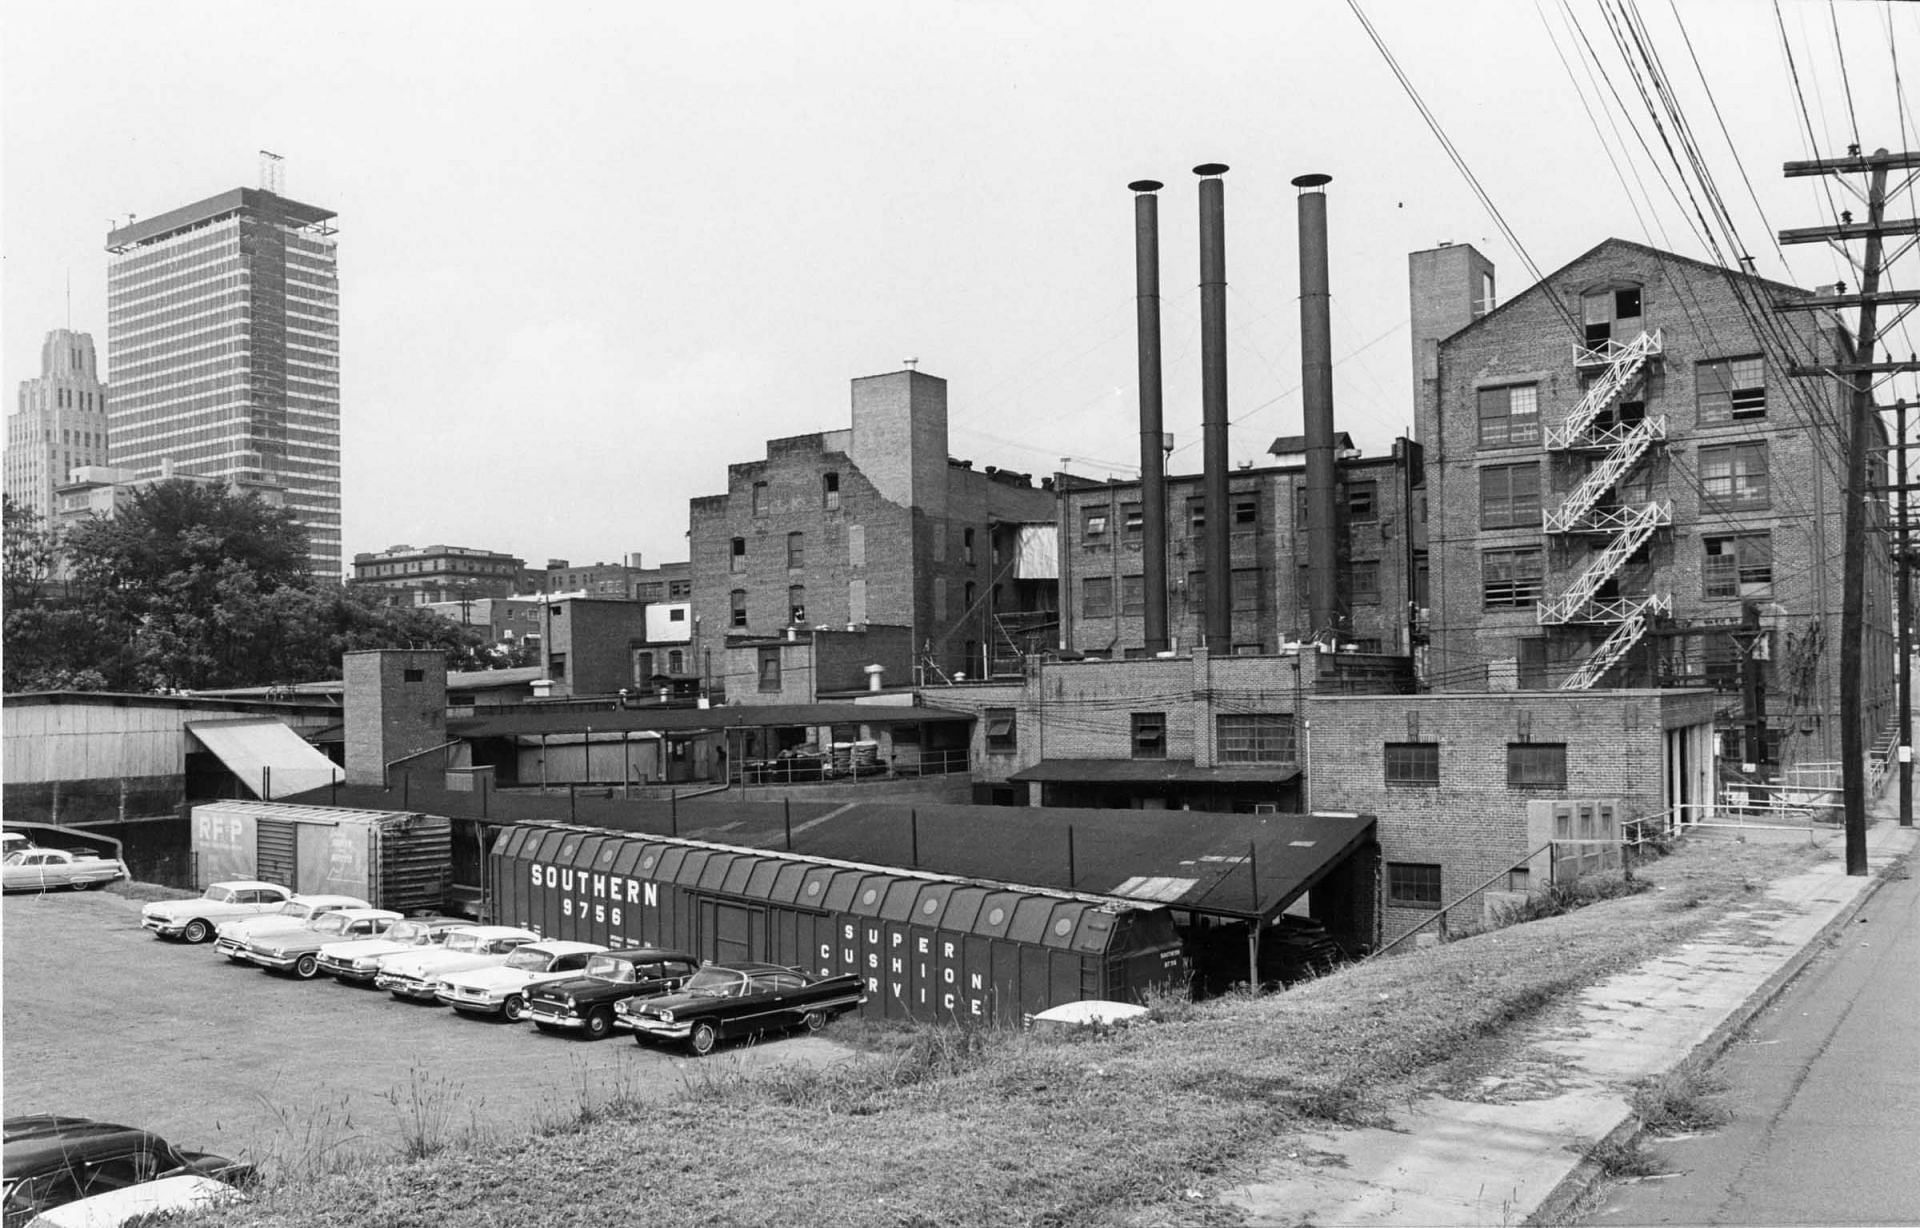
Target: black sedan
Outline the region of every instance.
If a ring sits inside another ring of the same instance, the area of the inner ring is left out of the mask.
[[[590,1039],[599,1040],[612,1032],[616,1008],[624,1000],[670,993],[680,988],[697,969],[699,958],[684,951],[656,948],[634,948],[591,955],[580,976],[543,983],[528,990],[527,1015],[541,1031],[575,1030]]]
[[[7,1118],[4,1123],[4,1205],[0,1209],[0,1223],[15,1228],[38,1213],[86,1197],[169,1176],[192,1174],[234,1183],[251,1180],[252,1166],[214,1154],[180,1150],[146,1130],[77,1117],[34,1114]]]
[[[677,993],[659,997],[622,1001],[616,1008],[616,1025],[634,1031],[637,1044],[652,1041],[683,1041],[695,1055],[706,1055],[723,1039],[752,1036],[802,1026],[815,1032],[836,1016],[855,1009],[866,1000],[864,981],[856,973],[822,977],[791,968],[759,963],[711,964],[700,969]]]

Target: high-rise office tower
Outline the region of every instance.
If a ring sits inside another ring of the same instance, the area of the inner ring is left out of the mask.
[[[239,188],[109,232],[109,361],[115,387],[109,422],[112,465],[155,476],[166,459],[182,474],[276,483],[285,489],[285,505],[308,530],[315,575],[341,577],[340,426],[338,292],[333,212],[262,190]]]
[[[106,464],[108,453],[107,385],[98,378],[93,337],[64,328],[50,331],[43,344],[41,376],[20,381],[18,404],[8,418],[4,464],[4,491],[10,499],[40,516],[43,527],[54,523],[54,492],[76,468]]]

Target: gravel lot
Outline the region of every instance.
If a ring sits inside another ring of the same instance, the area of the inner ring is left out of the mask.
[[[636,1045],[625,1032],[599,1043],[542,1034],[527,1024],[504,1024],[318,978],[307,983],[215,956],[211,948],[159,940],[139,928],[139,904],[110,892],[7,895],[0,907],[0,1046],[6,1115],[46,1111],[90,1116],[148,1127],[181,1146],[215,1151],[265,1164],[308,1165],[335,1151],[391,1152],[413,1138],[449,1139],[470,1131],[505,1138],[576,1116],[584,1103],[600,1104],[616,1095],[668,1095],[692,1076],[838,1059],[849,1051],[828,1039],[797,1034],[756,1046],[732,1045],[703,1060]]]

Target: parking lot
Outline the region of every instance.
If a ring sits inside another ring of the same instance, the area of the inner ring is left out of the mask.
[[[471,1130],[503,1138],[577,1115],[583,1103],[602,1104],[614,1096],[666,1096],[683,1087],[690,1071],[834,1060],[847,1052],[827,1036],[792,1035],[755,1046],[727,1046],[706,1059],[635,1045],[625,1032],[597,1044],[397,1000],[381,991],[345,986],[323,977],[306,983],[217,957],[211,948],[158,940],[139,927],[139,904],[110,892],[8,895],[0,909],[0,1032],[4,1044],[4,1114],[58,1111],[152,1128],[176,1144],[266,1163],[308,1164],[336,1150],[396,1150],[412,1138],[445,1139]]]

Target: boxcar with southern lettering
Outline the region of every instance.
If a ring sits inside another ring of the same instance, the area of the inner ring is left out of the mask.
[[[868,982],[867,1014],[901,1018],[1013,1023],[1051,1006],[1083,999],[1138,1001],[1154,986],[1185,992],[1189,968],[1169,910],[1118,898],[1046,890],[699,841],[556,824],[503,827],[491,847],[488,915],[494,922],[529,927],[547,937],[593,941],[616,947],[647,944],[685,948],[707,959],[768,961],[826,974],[857,972]]]

